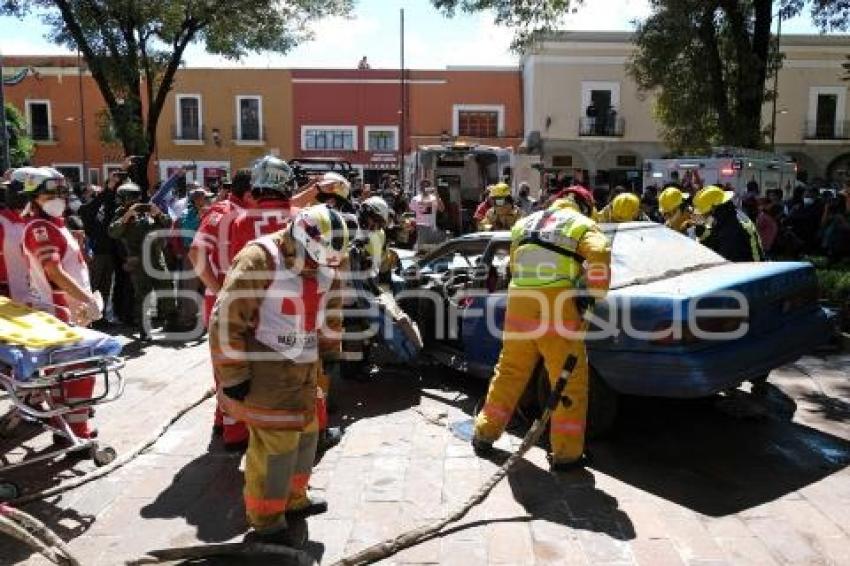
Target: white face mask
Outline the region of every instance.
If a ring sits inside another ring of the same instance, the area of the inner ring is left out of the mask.
[[[66,202],[64,198],[54,198],[49,200],[41,205],[42,210],[47,214],[52,217],[61,217],[66,209]]]

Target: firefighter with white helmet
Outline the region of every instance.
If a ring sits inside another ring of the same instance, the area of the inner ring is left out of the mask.
[[[514,203],[509,185],[505,183],[498,183],[491,188],[489,192],[489,199],[492,203],[491,207],[486,213],[483,219],[479,224],[479,230],[483,231],[500,230],[509,230],[522,216],[522,212]]]
[[[338,173],[334,172],[325,172],[316,183],[318,191],[316,195],[316,200],[320,203],[325,203],[330,207],[346,213],[354,212],[354,208],[350,200],[351,186],[350,181]]]
[[[303,544],[306,534],[290,519],[325,512],[327,502],[307,494],[307,486],[314,461],[318,437],[315,399],[322,354],[339,350],[341,327],[338,268],[349,244],[348,228],[341,214],[325,206],[307,207],[287,221],[281,230],[253,241],[238,254],[225,280],[214,308],[210,325],[210,344],[213,362],[220,380],[218,396],[226,412],[247,424],[251,435],[246,456],[244,500],[253,540],[296,546]]]
[[[255,161],[251,168],[251,180],[250,199],[245,201],[246,206],[238,211],[234,219],[228,221],[226,239],[230,242],[226,260],[222,264],[232,265],[238,253],[253,240],[276,232],[288,225],[294,213],[290,201],[294,179],[294,172],[287,162],[275,156],[269,155]],[[233,416],[223,411],[222,424],[222,437],[225,448],[231,451],[239,451],[247,446],[248,432],[244,425]],[[214,366],[214,375],[217,370]]]

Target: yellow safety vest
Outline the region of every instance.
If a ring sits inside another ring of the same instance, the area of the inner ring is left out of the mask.
[[[562,209],[554,211],[540,211],[521,220],[513,227],[511,235],[513,251],[511,287],[520,288],[553,287],[576,288],[583,273],[583,259],[578,253],[578,244],[587,232],[595,226],[595,222],[573,209]]]

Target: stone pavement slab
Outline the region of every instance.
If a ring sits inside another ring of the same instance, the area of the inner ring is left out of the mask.
[[[590,444],[594,459],[589,471],[555,475],[547,471],[544,450],[535,447],[489,498],[441,536],[387,559],[384,564],[591,564],[686,565],[743,564],[848,564],[850,555],[850,436],[843,408],[850,397],[850,356],[806,358],[774,373],[770,398],[773,416],[758,421],[732,417],[709,401],[626,400],[616,434]],[[311,487],[329,499],[329,513],[310,519],[311,551],[323,564],[444,515],[468,498],[498,465],[474,456],[466,443],[452,436],[446,424],[466,418],[484,387],[454,377],[386,368],[368,383],[342,382],[332,394],[340,408],[334,418],[348,427],[342,443],[324,455],[316,467]],[[246,530],[241,499],[240,457],[224,452],[208,431],[213,404],[208,401],[179,420],[152,449],[115,474],[46,503],[35,504],[27,508],[56,526],[85,564],[118,564],[154,547],[238,540]],[[199,394],[209,381],[204,351],[188,349],[179,356],[199,361],[177,377],[160,375],[161,384],[148,371],[165,371],[159,359],[137,369],[149,379],[129,399],[131,407],[153,403],[163,403],[148,418],[163,418],[177,395]],[[42,563],[0,539],[0,557],[11,563]],[[117,411],[108,416],[130,433],[136,414]],[[519,437],[506,434],[496,446],[509,451],[518,445]]]

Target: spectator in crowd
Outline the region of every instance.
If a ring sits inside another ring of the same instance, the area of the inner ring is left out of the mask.
[[[759,211],[756,218],[756,225],[765,255],[771,258],[773,257],[775,244],[780,231],[780,219],[782,210],[781,206],[767,198],[763,198],[759,200]]]
[[[125,247],[126,259],[123,269],[129,274],[134,294],[134,322],[141,341],[150,340],[146,325],[144,305],[149,301],[148,295],[152,292],[164,291],[162,283],[166,283],[148,269],[163,272],[166,268],[162,248],[165,241],[162,237],[154,239],[149,247],[145,245],[145,239],[151,233],[169,228],[171,224],[170,218],[154,204],[142,202],[142,191],[135,183],[127,182],[118,188],[117,195],[120,206],[115,219],[109,228],[109,233]],[[159,296],[157,303],[157,315],[166,325],[166,329],[171,329],[173,322],[173,301],[171,297]]]
[[[522,212],[522,215],[525,216],[531,213],[535,209],[536,201],[530,197],[530,185],[524,181],[519,184],[518,196],[516,204]]]
[[[85,231],[92,250],[91,271],[91,285],[93,290],[100,293],[105,303],[109,303],[111,298],[113,315],[121,321],[128,324],[132,323],[131,305],[132,301],[130,285],[127,274],[118,268],[123,264],[123,252],[119,243],[109,236],[109,227],[114,220],[118,206],[116,195],[117,188],[126,178],[126,174],[119,171],[112,171],[104,187],[93,189],[91,199],[80,206],[78,213],[83,222]],[[95,327],[104,327],[107,322],[105,318],[95,323]],[[112,295],[113,277],[115,293]]]
[[[819,197],[817,190],[813,188],[805,188],[800,202],[793,203],[789,214],[788,222],[795,235],[802,241],[803,253],[817,253],[820,243],[818,238],[823,214],[823,204]]]
[[[822,246],[830,262],[839,261],[850,256],[850,183],[846,183],[843,189],[825,206],[822,224]]]
[[[443,238],[437,227],[437,213],[445,211],[445,205],[437,193],[435,188],[427,178],[421,182],[421,192],[411,200],[410,209],[415,215],[417,230],[416,246],[417,250],[423,250],[423,246],[432,246],[441,242]]]
[[[186,206],[179,219],[179,250],[181,277],[178,282],[181,295],[178,299],[177,330],[187,330],[195,328],[201,311],[199,302],[202,295],[202,285],[188,257],[188,252],[200,224],[204,211],[213,195],[204,188],[196,185],[188,194],[186,200]],[[188,297],[197,295],[198,301],[194,300]]]
[[[741,207],[743,211],[751,220],[755,222],[759,215],[760,210],[759,193],[760,195],[758,183],[753,180],[747,183],[746,192],[742,200]]]

